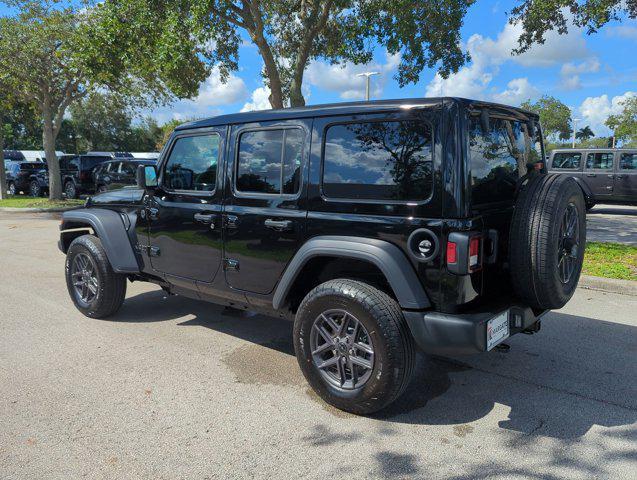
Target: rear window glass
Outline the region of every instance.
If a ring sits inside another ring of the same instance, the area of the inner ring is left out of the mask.
[[[637,170],[637,153],[625,153],[621,155],[619,168],[623,170]]]
[[[85,156],[87,157],[82,157],[82,168],[87,170],[93,168],[97,165],[105,161],[110,160],[110,157],[104,157],[94,156],[96,157],[89,156]]]
[[[47,169],[47,165],[43,162],[34,162],[32,163],[26,163],[20,164],[20,169],[23,170],[38,170]]]
[[[241,134],[239,144],[239,154],[236,179],[236,186],[238,191],[250,193],[281,194],[294,194],[298,192],[300,187],[300,180],[301,162],[303,150],[303,131],[297,127],[292,129],[279,129],[252,131],[248,131]]]
[[[605,170],[613,168],[613,153],[609,152],[598,152],[594,153],[588,153],[586,163],[586,169],[600,169]]]
[[[379,121],[331,125],[325,134],[323,173],[323,193],[328,197],[339,198],[405,201],[418,201],[428,199],[432,190],[432,134],[430,125],[423,121],[411,120],[401,121]]]
[[[552,167],[556,169],[560,169],[577,170],[580,168],[582,153],[576,153],[560,152],[554,154],[552,163]]]
[[[503,118],[490,117],[488,131],[484,131],[479,115],[475,115],[470,118],[469,135],[469,151],[471,167],[472,201],[474,205],[510,201],[514,198],[517,183],[518,179],[527,173],[527,164],[541,161],[542,154],[539,130],[535,132],[535,136],[531,137],[527,123]]]

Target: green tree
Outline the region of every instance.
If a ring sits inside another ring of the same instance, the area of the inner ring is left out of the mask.
[[[633,0],[626,1],[622,0],[518,0],[518,4],[510,11],[510,23],[515,24],[522,24],[523,32],[518,41],[518,48],[513,52],[518,54],[528,50],[533,44],[544,43],[546,33],[554,30],[561,34],[567,34],[570,25],[585,29],[590,34],[597,32],[600,28],[612,21],[621,20],[626,17],[633,19],[637,17],[637,3]]]
[[[126,100],[116,95],[99,92],[93,92],[70,107],[70,111],[73,125],[76,136],[80,138],[79,150],[123,151],[128,148],[127,141],[131,134],[131,127],[132,115],[126,104]]]
[[[575,135],[576,139],[583,141],[587,141],[591,138],[595,136],[595,135],[591,129],[588,125],[578,130]]]
[[[163,103],[175,97],[190,97],[197,93],[199,83],[205,78],[205,69],[190,63],[192,53],[182,50],[188,46],[189,32],[180,28],[172,38],[177,47],[168,50],[168,43],[162,57],[155,46],[144,42],[118,44],[117,31],[102,31],[98,26],[112,23],[120,25],[120,29],[136,30],[135,18],[104,18],[110,13],[99,4],[87,7],[84,3],[61,3],[54,0],[15,0],[8,3],[17,9],[18,14],[0,18],[0,70],[13,80],[11,87],[4,94],[35,103],[42,118],[42,139],[50,174],[50,199],[61,198],[62,190],[57,159],[55,155],[56,141],[61,129],[67,109],[92,91],[103,89],[123,95],[139,106]]]
[[[522,103],[521,107],[532,112],[539,114],[544,136],[550,140],[565,140],[569,139],[573,131],[571,125],[571,112],[568,106],[567,106],[555,97],[545,95],[535,102],[527,101]]]
[[[637,96],[633,96],[623,101],[621,105],[623,109],[621,113],[609,116],[605,123],[614,133],[615,137],[624,144],[629,144],[631,145],[637,143]]]
[[[455,71],[469,59],[460,46],[460,31],[467,8],[476,0],[441,0],[434,2],[402,0],[185,0],[177,2],[165,0],[105,0],[100,8],[109,12],[105,17],[107,21],[96,29],[98,35],[117,36],[118,44],[143,44],[156,46],[158,56],[170,61],[172,52],[191,51],[192,64],[210,69],[214,65],[218,67],[224,81],[238,66],[238,51],[243,34],[255,44],[264,63],[264,78],[271,91],[270,102],[273,108],[282,108],[288,99],[292,106],[303,106],[305,102],[301,89],[304,73],[310,61],[320,58],[333,63],[348,61],[363,63],[371,61],[375,43],[385,47],[390,54],[402,53],[397,77],[401,86],[418,80],[424,67],[437,68],[444,77]],[[175,42],[170,33],[180,29],[191,32],[191,40],[186,43]],[[132,28],[128,23],[122,27],[111,19],[134,19]]]

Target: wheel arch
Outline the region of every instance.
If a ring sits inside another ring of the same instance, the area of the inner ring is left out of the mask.
[[[140,269],[122,215],[114,211],[105,209],[79,209],[65,212],[62,216],[60,239],[59,245],[61,252],[66,253],[72,241],[79,236],[92,232],[100,239],[113,270],[117,273],[138,273]]]
[[[581,189],[583,193],[586,205],[591,205],[595,203],[595,199],[591,189],[582,178],[576,177],[572,177]]]
[[[322,260],[347,259],[366,263],[382,274],[393,295],[403,309],[425,309],[431,306],[429,299],[411,264],[403,252],[395,245],[383,240],[344,236],[318,236],[307,241],[298,251],[289,263],[276,288],[272,301],[274,309],[280,309],[289,303],[290,296],[298,279],[302,279],[302,273],[311,265]]]

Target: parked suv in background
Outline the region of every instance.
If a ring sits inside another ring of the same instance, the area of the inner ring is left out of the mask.
[[[48,192],[49,184],[48,170],[46,163],[42,162],[12,161],[6,170],[7,174],[7,189],[10,195],[15,195],[21,192],[37,197]]]
[[[573,176],[584,192],[588,209],[598,203],[629,204],[637,205],[637,149],[558,149],[551,152],[549,163],[550,172]]]
[[[136,174],[139,165],[154,165],[157,163],[151,160],[140,160],[129,158],[130,159],[113,160],[102,163],[93,169],[93,176],[96,192],[101,193],[122,187],[136,184]]]
[[[63,190],[67,198],[76,198],[82,194],[92,194],[96,192],[96,187],[93,176],[93,171],[96,166],[113,158],[109,155],[63,155],[59,160]]]
[[[360,415],[380,410],[401,395],[412,377],[416,349],[450,356],[489,351],[514,333],[539,331],[541,316],[549,309],[560,308],[572,297],[581,271],[585,241],[585,202],[580,187],[571,177],[546,174],[538,115],[517,108],[456,98],[434,98],[351,103],[226,115],[182,125],[173,133],[156,166],[139,167],[138,189],[122,189],[90,197],[85,208],[63,213],[59,246],[66,255],[65,271],[68,291],[77,308],[88,317],[103,318],[114,314],[124,302],[127,280],[154,282],[170,293],[294,320],[293,341],[298,363],[310,385],[327,403]]]

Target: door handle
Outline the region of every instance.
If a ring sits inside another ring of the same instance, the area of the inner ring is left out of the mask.
[[[264,223],[266,227],[280,231],[288,231],[292,229],[292,220],[283,220],[279,221],[271,219],[266,219]]]
[[[597,175],[593,173],[589,173],[585,175],[587,175],[587,177],[596,177]]]
[[[623,174],[618,174],[616,178],[621,179],[623,179],[627,177],[627,175]]]
[[[611,174],[606,175],[609,177],[607,178],[611,178],[611,179],[615,177],[613,176],[615,175]]]
[[[194,220],[198,222],[211,225],[211,229],[214,229],[214,214],[195,213],[194,216]]]

